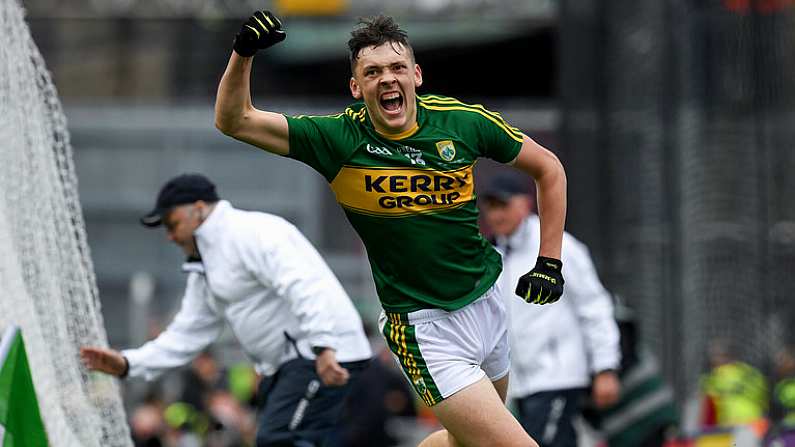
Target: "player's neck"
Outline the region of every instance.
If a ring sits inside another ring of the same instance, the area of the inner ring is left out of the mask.
[[[419,126],[416,120],[412,124],[409,128],[401,131],[392,131],[388,130],[380,129],[374,126],[375,129],[378,134],[388,139],[394,140],[398,140],[406,138],[411,136],[415,134],[418,130]]]
[[[379,135],[392,140],[400,140],[414,135],[419,129],[419,119],[416,104],[411,104],[407,103],[405,113],[405,121],[402,125],[396,126],[389,126],[383,119],[378,117],[377,113],[372,113],[373,111],[368,109],[368,114],[374,129]]]

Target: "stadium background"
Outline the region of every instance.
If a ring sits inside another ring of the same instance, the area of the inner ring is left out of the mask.
[[[328,113],[348,104],[346,37],[357,16],[383,12],[395,15],[409,32],[426,81],[422,91],[446,94],[493,109],[561,156],[569,174],[569,230],[590,246],[605,285],[638,311],[645,339],[657,353],[682,405],[696,390],[709,341],[720,338],[732,340],[740,357],[770,373],[772,354],[793,341],[795,268],[795,182],[788,172],[793,166],[795,135],[795,6],[787,0],[614,0],[538,1],[436,0],[331,2],[288,0],[274,2],[157,0],[151,2],[26,0],[28,22],[64,103],[75,153],[81,198],[110,344],[119,347],[139,344],[175,311],[183,284],[179,251],[136,223],[139,215],[151,207],[159,184],[177,172],[200,171],[215,179],[222,195],[240,206],[282,214],[298,225],[325,255],[369,321],[378,309],[362,246],[349,227],[322,179],[304,166],[226,139],[212,127],[212,101],[236,31],[253,9],[270,7],[285,16],[288,41],[256,59],[252,85],[255,105],[288,113]],[[481,181],[501,168],[484,161],[477,172]],[[230,339],[220,352],[231,361],[238,354]],[[132,389],[126,404],[132,406],[144,391]]]

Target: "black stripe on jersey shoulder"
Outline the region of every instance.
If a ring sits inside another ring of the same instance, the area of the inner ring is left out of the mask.
[[[509,125],[498,112],[491,111],[479,104],[466,104],[454,98],[436,95],[423,95],[418,97],[420,106],[429,110],[444,111],[462,110],[477,113],[483,116],[493,122],[504,131],[513,139],[519,142],[523,142],[523,133],[517,128]]]

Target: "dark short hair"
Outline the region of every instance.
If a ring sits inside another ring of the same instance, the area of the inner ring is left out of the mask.
[[[351,70],[353,74],[361,50],[372,46],[376,47],[388,43],[392,44],[394,50],[398,52],[394,45],[399,44],[407,48],[413,61],[413,51],[409,42],[407,33],[396,23],[392,17],[384,15],[377,15],[377,16],[366,18],[360,18],[355,29],[351,33],[351,37],[348,43],[350,55]]]

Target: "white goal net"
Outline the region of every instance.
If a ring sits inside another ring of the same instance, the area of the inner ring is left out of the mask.
[[[0,285],[0,329],[16,324],[21,328],[42,416],[51,446],[107,447],[132,445],[117,384],[113,379],[97,374],[89,374],[80,366],[78,350],[82,344],[107,345],[94,274],[86,239],[83,219],[77,193],[77,182],[65,119],[54,85],[24,20],[24,12],[18,0],[0,0],[0,191]]]

